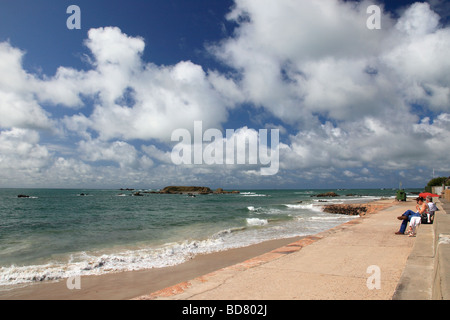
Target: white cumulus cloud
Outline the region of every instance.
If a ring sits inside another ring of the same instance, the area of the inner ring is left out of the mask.
[[[90,29],[84,44],[90,52],[86,71],[62,66],[52,75],[37,76],[23,69],[23,60],[27,53],[6,42],[0,43],[0,156],[1,180],[3,185],[42,181],[52,185],[73,184],[117,185],[126,183],[189,183],[222,181],[231,184],[243,181],[260,185],[268,181],[255,174],[261,166],[210,166],[206,165],[174,166],[170,159],[171,135],[176,129],[188,129],[192,134],[195,121],[202,121],[203,129],[235,129],[235,138],[258,132],[242,123],[240,128],[228,128],[231,113],[245,110],[253,121],[263,127],[281,128],[283,141],[280,145],[280,172],[269,180],[278,186],[284,182],[294,185],[300,181],[354,181],[373,183],[398,172],[402,179],[417,180],[407,171],[418,167],[423,172],[432,167],[450,170],[443,162],[449,157],[450,127],[450,28],[439,22],[446,3],[438,0],[410,5],[395,18],[382,9],[381,30],[367,29],[367,8],[373,1],[303,0],[236,0],[226,18],[236,26],[231,36],[208,45],[207,50],[219,61],[228,67],[225,75],[219,70],[205,70],[202,65],[189,61],[180,61],[172,65],[157,65],[144,59],[144,51],[153,45],[141,37],[127,35],[116,27]],[[73,143],[69,147],[46,144],[41,140],[44,132],[54,134],[54,144]],[[218,143],[227,142],[224,136]]]

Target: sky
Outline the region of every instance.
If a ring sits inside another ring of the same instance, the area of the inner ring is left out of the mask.
[[[0,188],[162,188],[169,185],[189,185],[241,189],[291,188],[372,188],[423,187],[434,176],[450,176],[450,15],[450,3],[443,0],[413,1],[271,0],[153,0],[103,1],[0,0]],[[233,146],[229,141],[243,141],[259,136],[258,150],[268,151],[276,168],[270,175],[260,174],[267,165],[257,153],[255,161],[227,163],[224,154]],[[224,161],[209,163],[204,153],[200,162],[174,163],[173,154],[177,146],[183,146],[183,156],[190,150],[215,150],[214,156]],[[174,138],[179,131],[189,133],[191,139]],[[208,129],[215,130],[214,139],[205,139]],[[368,9],[372,4],[380,8],[379,15]],[[268,133],[268,143],[260,135],[265,129]],[[66,10],[75,4],[81,11]],[[275,129],[279,134],[279,141],[273,140]]]

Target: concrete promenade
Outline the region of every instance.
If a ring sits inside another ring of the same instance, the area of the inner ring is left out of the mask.
[[[306,300],[310,299],[325,300],[339,299],[344,300],[385,300],[409,298],[406,294],[414,287],[415,275],[410,279],[410,274],[404,272],[411,261],[410,254],[423,244],[418,244],[431,225],[420,226],[417,238],[394,234],[399,228],[401,222],[397,219],[404,211],[415,207],[415,200],[392,204],[392,200],[379,201],[389,207],[316,235],[307,237],[286,246],[246,261],[144,296],[135,298],[141,300],[179,300]],[[421,284],[424,279],[417,279]],[[399,282],[403,284],[399,289]]]

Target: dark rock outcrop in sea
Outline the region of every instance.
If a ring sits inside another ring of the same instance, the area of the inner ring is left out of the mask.
[[[238,194],[241,192],[239,191],[226,191],[221,188],[216,189],[213,193],[216,194]]]
[[[178,194],[197,195],[220,194],[238,194],[241,192],[239,191],[226,191],[221,188],[219,188],[214,191],[212,191],[209,187],[187,186],[168,186],[158,192],[156,191],[149,192],[147,193],[169,194]]]
[[[131,194],[133,196],[144,196],[144,194],[181,194],[191,196],[199,195],[218,194],[240,194],[240,191],[226,191],[221,188],[219,188],[214,191],[208,187],[188,186],[169,186],[164,188],[159,191],[136,191]],[[121,188],[120,190],[134,191],[136,189],[125,189]],[[126,194],[121,193],[117,196],[126,196]]]
[[[356,215],[363,216],[373,213],[388,207],[392,205],[388,203],[384,204],[370,203],[363,204],[339,204],[323,205],[323,211],[329,213],[348,215],[353,216],[358,216]]]
[[[329,213],[331,213],[340,214],[353,216],[358,215],[365,215],[368,209],[367,206],[363,205],[346,205],[335,204],[331,205],[328,205],[324,206],[323,211]]]
[[[313,197],[337,197],[340,195],[335,193],[335,192],[326,192],[328,193],[323,193],[316,195],[310,196]]]
[[[213,193],[211,189],[207,187],[200,187],[190,186],[192,187],[184,186],[168,186],[161,190],[159,193],[164,194],[190,194],[188,193],[195,194],[208,194]]]

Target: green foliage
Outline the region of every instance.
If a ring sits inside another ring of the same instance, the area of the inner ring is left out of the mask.
[[[446,186],[450,185],[450,177],[437,177],[432,179],[428,182],[427,186],[431,187],[434,186],[442,186],[444,183]]]

